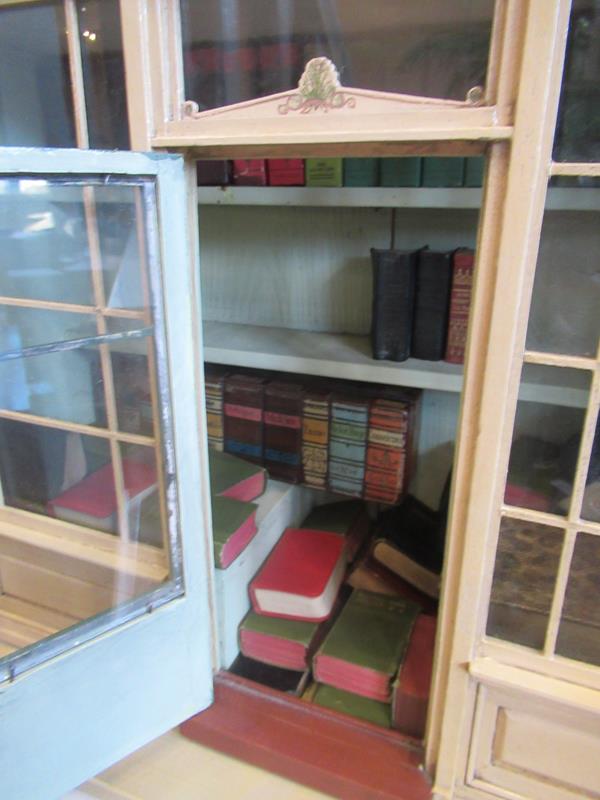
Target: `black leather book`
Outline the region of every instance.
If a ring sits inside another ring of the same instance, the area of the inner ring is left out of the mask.
[[[442,360],[445,355],[452,279],[452,252],[438,252],[424,249],[419,251],[416,268],[415,304],[414,308],[411,353],[411,357],[427,360]]]
[[[403,361],[410,357],[411,350],[412,324],[415,289],[415,273],[418,251],[413,252],[389,249],[371,249],[373,273],[372,340],[373,358],[396,361]]]

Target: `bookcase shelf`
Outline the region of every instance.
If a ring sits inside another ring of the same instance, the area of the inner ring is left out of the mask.
[[[366,336],[314,332],[262,326],[204,321],[204,357],[206,362],[235,366],[369,382],[458,393],[462,388],[462,367],[444,362],[433,362],[411,359],[403,362],[379,361],[372,359],[370,339]],[[519,397],[523,400],[572,407],[582,407],[586,405],[588,393],[583,383],[549,385],[542,381],[547,373],[534,367],[530,371],[531,379],[522,385]],[[568,376],[561,370],[561,378],[573,381],[570,371]]]
[[[334,207],[356,207],[373,208],[382,207],[479,209],[482,201],[482,190],[478,188],[342,188],[225,186],[227,187],[198,187],[198,204],[203,205],[223,205]],[[567,210],[588,211],[600,210],[600,189],[585,187],[575,188],[553,187],[549,190],[546,205],[547,210]]]

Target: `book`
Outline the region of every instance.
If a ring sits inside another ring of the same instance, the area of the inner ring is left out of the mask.
[[[421,613],[416,619],[404,661],[392,685],[392,726],[404,734],[420,739],[424,738],[433,664],[437,617]]]
[[[301,384],[273,381],[266,385],[264,396],[264,462],[272,478],[298,483],[302,481],[302,426],[303,390]]]
[[[263,186],[267,184],[266,169],[266,163],[264,159],[253,159],[249,160],[233,159],[232,183],[236,185],[249,186]]]
[[[263,379],[257,376],[236,374],[229,376],[225,379],[224,392],[225,397],[224,410],[224,448],[226,452],[240,456],[255,463],[262,464],[263,460],[263,433],[264,383]]]
[[[384,158],[380,159],[380,186],[385,187],[416,187],[420,186],[421,178],[421,167],[422,159],[419,157],[396,157],[394,158]]]
[[[245,502],[228,497],[212,495],[211,500],[214,562],[217,568],[226,569],[238,556],[245,548],[257,532],[256,519],[257,504]]]
[[[240,654],[229,668],[229,672],[235,675],[276,690],[299,697],[306,689],[310,674],[309,670],[297,671],[281,668],[254,660]]]
[[[441,573],[443,562],[450,481],[450,475],[444,487],[438,511],[434,511],[416,498],[409,494],[401,504],[380,515],[372,553],[374,559],[429,596],[435,598],[439,596]]]
[[[369,413],[369,421],[364,492],[364,499],[389,504],[396,504],[406,489],[407,483],[407,462],[408,440],[411,416],[409,403],[377,398],[371,402]]]
[[[209,450],[209,464],[211,493],[245,502],[253,501],[265,492],[267,481],[265,469],[230,454]]]
[[[305,391],[303,399],[302,422],[302,454],[303,482],[308,486],[319,489],[326,489],[328,472],[329,420],[330,410],[330,393],[313,386],[308,386]]]
[[[267,162],[268,184],[272,186],[303,186],[305,182],[305,168],[303,159],[269,159]]]
[[[117,500],[112,462],[88,475],[68,489],[49,501],[48,509],[51,514],[61,519],[106,531],[117,532]],[[155,465],[129,459],[123,459],[122,466],[124,488],[127,500],[128,514],[131,523],[137,518],[141,503],[157,489],[157,474]]]
[[[416,265],[415,298],[411,347],[411,357],[436,361],[444,358],[446,350],[453,264],[451,252],[436,252],[424,248],[419,253]]]
[[[347,557],[349,562],[353,561],[369,534],[371,523],[367,511],[365,503],[358,500],[350,500],[323,504],[314,508],[302,522],[302,527],[312,529],[323,530],[342,535],[345,539]]]
[[[436,614],[438,605],[437,601],[421,592],[409,583],[380,563],[375,560],[370,553],[366,553],[359,560],[346,578],[345,585],[354,589],[360,589],[395,597],[402,597],[417,603],[426,614]]]
[[[370,187],[377,186],[379,181],[379,160],[376,158],[343,158],[343,185],[349,187]]]
[[[242,654],[250,658],[284,668],[302,671],[308,668],[308,655],[319,628],[319,623],[265,616],[250,611],[241,623],[239,629],[239,643]]]
[[[474,252],[466,248],[455,250],[453,257],[452,272],[452,282],[447,339],[445,358],[447,362],[460,364],[464,362],[474,271]]]
[[[230,183],[230,162],[226,160],[218,160],[199,160],[196,162],[197,182],[197,186],[222,186]]]
[[[256,96],[264,96],[290,90],[297,85],[305,63],[301,43],[291,36],[281,34],[273,39],[261,39],[258,45],[258,91]]]
[[[296,528],[287,528],[262,567],[248,587],[253,608],[259,614],[311,621],[323,621],[329,616],[344,576],[346,558],[344,540],[338,535],[331,532]]]
[[[210,448],[222,452],[224,448],[224,386],[227,373],[224,369],[208,365],[205,369],[205,400],[208,444]]]
[[[415,289],[415,276],[417,253],[408,251],[388,249],[383,250],[372,248],[371,254],[373,277],[372,322],[371,331],[373,358],[397,361],[403,361],[409,358],[411,350],[413,312]]]
[[[332,396],[331,407],[328,476],[328,484],[331,491],[360,498],[362,497],[364,480],[369,400],[358,393],[340,393]]]
[[[465,159],[464,182],[464,187],[482,187],[483,183],[485,164],[485,159],[482,155],[475,157],[468,157]]]
[[[390,728],[392,725],[390,704],[377,701],[323,684],[318,684],[310,699],[315,704],[325,708],[352,716],[385,728]]]
[[[420,610],[417,604],[403,598],[392,597],[355,589],[313,659],[313,672],[315,681],[382,702],[389,702],[391,698],[391,685],[405,656],[413,627]]]
[[[464,157],[445,157],[432,156],[423,158],[422,165],[421,186],[435,188],[442,187],[462,187],[464,175]]]
[[[342,158],[307,158],[305,164],[305,174],[306,186],[319,187],[342,187]]]

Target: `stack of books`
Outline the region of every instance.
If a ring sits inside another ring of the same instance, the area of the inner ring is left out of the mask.
[[[414,461],[421,392],[414,390],[398,390],[344,381],[273,381],[259,374],[228,374],[209,368],[206,384],[209,445],[216,450],[223,444],[224,451],[265,466],[272,478],[363,499],[394,505],[406,493]]]

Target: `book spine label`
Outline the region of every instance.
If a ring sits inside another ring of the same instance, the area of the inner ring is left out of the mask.
[[[254,458],[262,458],[262,445],[255,445],[230,439],[226,439],[225,444],[225,450],[230,453],[245,456],[250,456]]]
[[[282,414],[276,412],[266,411],[264,417],[266,424],[274,426],[295,429],[300,429],[301,425],[301,421],[299,416]]]
[[[303,420],[303,441],[305,442],[314,444],[327,445],[329,436],[329,423],[327,419],[319,419],[309,418],[305,416]]]
[[[225,413],[230,417],[252,421],[260,422],[263,417],[261,409],[227,403],[225,405]]]
[[[334,420],[331,424],[331,435],[335,438],[358,442],[365,442],[366,430],[360,426]]]

